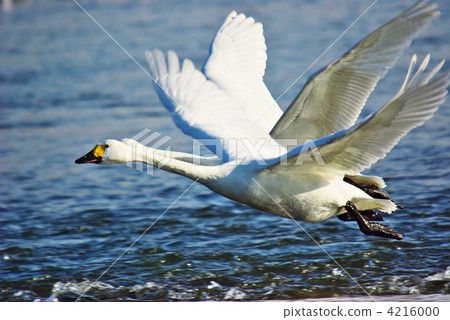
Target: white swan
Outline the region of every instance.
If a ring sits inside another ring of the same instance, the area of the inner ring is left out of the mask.
[[[362,232],[372,235],[399,239],[403,236],[387,226],[372,221],[384,219],[372,209],[390,213],[398,206],[381,188],[386,187],[382,178],[359,174],[388,153],[404,135],[430,118],[444,101],[449,83],[449,72],[436,76],[443,65],[443,61],[427,74],[423,75],[429,61],[428,55],[415,72],[416,56],[413,56],[407,75],[399,91],[391,101],[378,111],[357,124],[355,122],[369,95],[417,32],[433,18],[439,15],[435,5],[420,1],[369,35],[339,59],[333,62],[311,78],[289,108],[283,114],[262,81],[266,63],[266,48],[261,24],[246,16],[233,12],[228,16],[212,42],[209,56],[201,72],[196,70],[191,60],[185,60],[180,68],[178,56],[170,50],[166,56],[158,50],[146,53],[156,90],[162,102],[171,113],[175,123],[183,132],[201,141],[208,139],[207,147],[218,155],[210,158],[179,152],[169,152],[147,147],[133,140],[107,140],[74,162],[108,164],[139,161],[195,180],[226,197],[266,212],[302,221],[320,221],[336,216],[344,220],[356,220]]]

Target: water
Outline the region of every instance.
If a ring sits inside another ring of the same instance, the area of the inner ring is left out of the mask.
[[[346,223],[333,219],[320,223],[301,224],[330,255],[325,254],[293,221],[260,212],[221,197],[198,184],[193,185],[164,215],[160,216],[192,183],[188,179],[159,171],[149,175],[126,166],[75,165],[73,161],[103,139],[131,137],[146,128],[169,135],[172,150],[189,151],[192,140],[179,132],[158,100],[145,73],[72,1],[15,1],[10,8],[4,0],[0,18],[0,138],[0,260],[0,301],[73,301],[89,288],[81,300],[138,300],[161,301],[188,300],[247,300],[336,298],[370,301],[364,290],[378,300],[388,295],[391,299],[449,300],[450,286],[449,236],[450,218],[450,141],[450,101],[446,102],[431,121],[405,138],[390,154],[366,173],[385,176],[391,195],[406,208],[387,217],[387,223],[404,234],[405,240],[399,241],[363,236],[354,223]],[[144,65],[144,50],[153,48],[174,49],[183,57],[191,57],[199,68],[207,55],[209,42],[227,14],[233,9],[252,15],[264,23],[269,59],[265,79],[276,98],[370,5],[371,1],[347,1],[341,4],[330,1],[301,3],[286,0],[275,3],[250,1],[220,2],[198,1],[191,5],[181,1],[111,1],[81,2],[86,9],[140,64]],[[433,54],[431,63],[450,56],[450,4],[438,0],[442,14],[413,44],[377,89],[363,115],[375,110],[396,93],[413,52]],[[310,74],[347,50],[351,45],[408,6],[411,1],[380,1],[280,99],[280,105],[285,108]],[[159,217],[157,222],[108,270],[109,266]]]

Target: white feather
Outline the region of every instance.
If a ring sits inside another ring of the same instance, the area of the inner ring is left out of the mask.
[[[155,80],[155,88],[162,102],[172,114],[175,124],[185,133],[199,140],[208,140],[207,147],[225,162],[241,159],[245,159],[250,156],[254,157],[255,153],[248,146],[256,146],[260,140],[264,142],[258,153],[262,159],[282,154],[286,150],[272,139],[269,134],[248,118],[241,104],[212,81],[207,79],[200,71],[196,70],[191,60],[185,59],[180,71],[178,57],[173,51],[169,51],[166,59],[160,49],[146,52],[152,76]],[[223,150],[223,154],[219,151]]]
[[[252,124],[256,124],[268,133],[281,116],[282,112],[263,82],[263,77],[265,72],[267,56],[262,24],[255,22],[253,18],[232,11],[215,36],[210,48],[210,54],[203,68],[205,75],[231,96],[236,101],[241,104],[244,112]]]
[[[299,146],[288,153],[287,165],[283,166],[280,159],[274,160],[267,170],[274,170],[278,172],[294,172],[298,174],[308,174],[312,171],[319,172],[326,172],[332,175],[355,175],[370,167],[374,163],[385,156],[397,143],[403,136],[429,119],[444,101],[449,83],[449,71],[430,81],[442,67],[444,62],[439,63],[436,67],[420,80],[419,79],[426,68],[429,60],[427,55],[410,82],[406,81],[408,85],[403,85],[395,97],[378,112],[369,116],[361,123],[323,138],[312,141],[309,147]],[[313,154],[315,151],[323,162],[311,161],[298,166],[298,157],[304,153]],[[411,63],[406,77],[413,73],[414,64]],[[413,61],[417,58],[413,57]]]
[[[435,4],[427,5],[424,1],[420,1],[366,37],[343,56],[329,65],[310,79],[303,89],[272,130],[270,134],[282,144],[284,139],[297,139],[299,145],[307,139],[316,139],[350,127],[355,123],[367,99],[379,81],[396,62],[403,50],[409,46],[413,37],[434,18],[439,15]]]

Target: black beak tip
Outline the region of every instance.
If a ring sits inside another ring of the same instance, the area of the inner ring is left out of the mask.
[[[76,164],[89,163],[100,163],[102,158],[100,157],[95,157],[93,153],[91,152],[87,153],[89,154],[84,155],[84,156],[79,158],[74,161]]]

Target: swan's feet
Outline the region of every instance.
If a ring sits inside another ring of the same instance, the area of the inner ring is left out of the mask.
[[[371,222],[362,215],[351,201],[348,201],[345,207],[347,213],[354,217],[357,222],[360,229],[364,234],[394,239],[400,240],[404,238],[402,235],[393,229],[388,226],[379,223]]]
[[[371,221],[383,221],[385,220],[381,215],[376,212],[372,210],[365,210],[363,211],[359,211],[360,213],[366,220]],[[351,214],[348,212],[345,213],[337,216],[340,220],[345,221],[356,221],[355,217]]]

